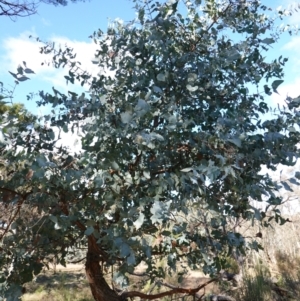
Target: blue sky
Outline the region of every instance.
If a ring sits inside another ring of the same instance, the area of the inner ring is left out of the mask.
[[[14,21],[4,17],[0,17],[0,81],[4,82],[6,87],[13,86],[14,80],[8,71],[15,72],[18,65],[25,61],[28,67],[34,70],[36,74],[29,80],[20,84],[16,89],[14,101],[19,102],[24,102],[27,108],[35,113],[42,113],[43,108],[38,109],[34,101],[26,102],[26,96],[31,92],[36,92],[40,90],[51,91],[53,86],[65,93],[69,89],[77,92],[81,91],[79,87],[70,86],[66,88],[63,76],[67,74],[67,69],[56,70],[45,65],[41,67],[41,62],[51,60],[45,56],[39,54],[39,44],[33,39],[28,39],[29,34],[45,41],[54,41],[58,44],[67,45],[74,48],[77,53],[77,57],[84,67],[96,75],[98,67],[90,63],[97,46],[87,37],[99,28],[105,31],[110,21],[119,18],[126,21],[131,21],[136,15],[132,8],[134,4],[129,0],[113,0],[109,1],[99,0],[92,0],[84,2],[71,3],[65,7],[41,4],[38,9],[38,14],[29,17],[19,18]],[[297,91],[300,86],[300,58],[299,54],[300,44],[300,37],[291,37],[286,33],[277,45],[265,55],[275,57],[281,54],[289,56],[289,62],[286,68],[286,74],[285,83],[279,91],[281,95],[274,95],[270,100],[275,103],[282,103],[286,95],[298,97]],[[262,0],[263,4],[275,8],[280,5],[287,6],[289,1],[280,0],[274,1]],[[287,18],[286,22],[293,23],[300,19],[298,14],[291,18]]]

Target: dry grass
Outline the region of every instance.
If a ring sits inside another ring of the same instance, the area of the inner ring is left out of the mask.
[[[89,286],[85,279],[85,275],[81,272],[77,272],[73,270],[67,271],[60,271],[55,274],[49,271],[44,272],[37,277],[36,280],[26,285],[26,294],[23,294],[22,301],[92,301],[94,300],[91,294]]]

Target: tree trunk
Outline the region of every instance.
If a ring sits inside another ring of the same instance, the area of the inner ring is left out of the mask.
[[[88,239],[88,248],[86,262],[86,274],[91,290],[93,296],[96,301],[120,301],[123,299],[115,291],[110,288],[106,281],[104,277],[99,263],[100,259],[100,252],[95,239],[92,235]]]

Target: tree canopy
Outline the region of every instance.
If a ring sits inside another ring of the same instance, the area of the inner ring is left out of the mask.
[[[1,251],[0,255],[2,288],[8,298],[21,292],[21,285],[40,272],[50,253],[61,263],[80,246],[86,246],[86,273],[95,301],[124,300],[132,296],[150,300],[175,293],[174,289],[160,295],[150,295],[135,291],[119,291],[109,286],[104,277],[105,268],[114,267],[114,283],[120,288],[127,287],[129,274],[142,262],[147,266],[146,273],[152,280],[165,278],[167,273],[175,273],[180,279],[186,268],[199,269],[213,276],[224,266],[224,256],[244,253],[249,249],[260,249],[257,240],[246,240],[234,225],[240,220],[257,220],[265,227],[273,217],[279,224],[285,222],[276,206],[282,201],[277,192],[280,186],[266,173],[261,173],[262,165],[276,171],[278,164],[293,166],[299,155],[299,98],[286,98],[286,106],[272,111],[267,102],[269,97],[283,81],[283,68],[287,60],[281,56],[273,60],[267,60],[266,52],[279,39],[281,32],[275,27],[276,18],[266,16],[267,7],[255,0],[251,1],[170,1],[162,4],[150,0],[134,1],[139,18],[129,23],[115,22],[106,33],[97,30],[92,36],[99,47],[93,61],[100,69],[99,76],[93,77],[81,70],[69,48],[61,49],[53,54],[54,66],[70,66],[65,79],[69,83],[79,83],[89,86],[89,93],[78,95],[70,90],[67,95],[55,89],[52,94],[40,91],[38,105],[51,105],[57,109],[36,120],[31,127],[15,119],[15,131],[9,142],[2,142],[1,157],[6,162],[0,180],[0,196],[4,207],[10,209],[1,231]],[[63,133],[73,133],[81,137],[81,150],[76,152],[70,146],[58,145]],[[167,270],[155,266],[156,258],[166,258]],[[269,212],[255,207],[254,202],[267,203]],[[180,292],[196,294],[201,287],[191,290],[180,288]],[[49,43],[44,47],[43,52],[56,51]],[[1,131],[6,127],[6,116],[1,122]],[[279,10],[277,18],[283,18],[284,12]],[[298,174],[290,181],[297,183]],[[289,187],[289,182],[283,182],[283,187]],[[23,214],[29,208],[32,215]]]

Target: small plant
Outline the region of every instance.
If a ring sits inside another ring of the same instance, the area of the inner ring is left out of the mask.
[[[239,274],[240,270],[240,267],[236,260],[234,258],[227,256],[224,258],[226,262],[227,270],[230,273],[235,274]]]
[[[35,291],[35,293],[40,293],[44,291],[45,289],[46,288],[42,285],[40,285]]]
[[[277,266],[280,273],[280,283],[283,288],[291,295],[298,300],[300,299],[300,259],[299,257],[295,257],[289,256],[289,255],[279,251],[276,254],[276,256]]]
[[[251,275],[247,274],[244,276],[243,283],[242,287],[236,298],[241,301],[266,301],[271,300],[271,289],[266,280],[270,275],[268,268],[261,263],[256,265],[254,271],[255,269],[255,274],[251,276]]]

